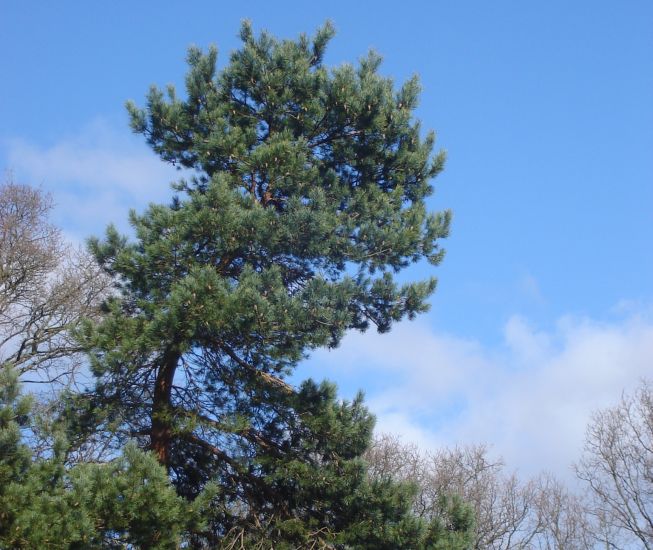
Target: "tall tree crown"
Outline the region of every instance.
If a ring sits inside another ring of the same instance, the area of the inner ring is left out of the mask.
[[[426,214],[423,200],[433,191],[429,182],[443,167],[444,153],[432,154],[434,135],[420,136],[420,124],[412,119],[420,88],[415,77],[395,91],[392,81],[377,74],[381,58],[371,53],[356,67],[346,65],[330,70],[321,65],[325,47],[334,30],[326,24],[311,42],[305,35],[297,41],[278,41],[265,33],[256,39],[247,23],[241,30],[243,47],[231,55],[230,63],[216,75],[217,51],[212,47],[206,55],[194,47],[188,54],[190,69],[186,79],[187,98],[181,100],[171,86],[166,93],[152,87],[145,110],[128,103],[133,130],[146,136],[149,144],[165,160],[194,170],[199,175],[193,182],[178,185],[192,197],[214,187],[242,199],[233,206],[249,212],[251,217],[229,225],[233,231],[212,244],[214,254],[222,253],[225,262],[266,256],[270,262],[289,256],[302,260],[310,269],[339,274],[348,262],[369,272],[388,269],[397,270],[423,257],[436,264],[443,256],[435,241],[447,234],[449,214]],[[262,221],[272,226],[263,234],[255,231],[248,250],[244,250],[240,230],[258,230]],[[227,198],[213,195],[212,205]],[[264,207],[265,215],[255,207]]]
[[[88,325],[82,336],[91,352],[98,383],[78,420],[93,417],[93,430],[103,427],[150,445],[183,494],[193,498],[212,479],[221,483],[218,529],[224,536],[244,519],[260,525],[273,518],[312,517],[319,527],[341,533],[348,522],[366,522],[367,502],[374,497],[359,460],[370,439],[373,420],[357,398],[353,403],[339,402],[331,385],[308,382],[296,389],[283,380],[302,357],[318,346],[336,346],[348,329],[387,331],[394,322],[425,310],[436,279],[397,285],[394,273],[422,259],[437,265],[443,254],[438,241],[448,233],[450,213],[427,213],[425,198],[433,191],[429,181],[442,169],[444,154],[433,154],[434,134],[423,135],[413,116],[420,87],[414,78],[396,90],[392,81],[379,75],[380,57],[371,53],[357,65],[327,69],[323,64],[325,48],[334,31],[328,23],[314,37],[280,41],[263,32],[256,38],[248,23],[241,28],[242,46],[218,72],[216,50],[189,50],[185,97],[152,87],[144,109],[128,103],[133,130],[143,135],[160,158],[189,170],[191,176],[174,185],[178,194],[169,205],[152,205],[142,214],[130,213],[136,237],[132,242],[110,227],[104,240],[90,240],[91,249],[119,289],[99,327]],[[407,500],[386,489],[384,498],[405,503],[376,517],[395,514],[392,529],[402,531]],[[334,519],[331,511],[347,500],[351,506]],[[341,494],[345,487],[361,500]]]

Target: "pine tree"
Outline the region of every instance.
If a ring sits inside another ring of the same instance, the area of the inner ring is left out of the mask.
[[[161,549],[176,548],[186,525],[192,524],[193,510],[175,493],[164,470],[152,454],[142,452],[132,445],[126,446],[121,456],[106,464],[79,464],[71,467],[67,463],[67,446],[60,433],[53,433],[54,444],[48,449],[45,456],[36,456],[27,441],[35,425],[31,399],[21,396],[16,371],[4,364],[0,369],[0,548],[49,549],[90,549],[131,547]]]
[[[249,548],[301,548],[318,542],[326,548],[435,548],[429,541],[442,526],[424,524],[410,515],[410,488],[368,480],[361,456],[369,444],[374,420],[359,400],[340,403],[331,384],[307,382],[295,389],[285,380],[300,360],[316,347],[337,346],[347,329],[388,331],[394,322],[424,311],[436,279],[398,285],[394,274],[423,259],[436,266],[444,255],[437,242],[448,233],[450,214],[426,212],[425,199],[433,192],[429,181],[442,169],[444,154],[433,154],[434,134],[423,135],[413,115],[420,88],[415,78],[396,90],[392,81],[379,75],[380,57],[371,53],[356,67],[346,65],[329,70],[323,63],[325,48],[334,31],[328,23],[311,39],[303,35],[296,41],[280,41],[265,33],[255,37],[248,23],[241,28],[242,46],[219,73],[216,51],[189,50],[185,97],[152,87],[144,109],[128,104],[133,130],[143,135],[159,157],[192,173],[174,186],[177,193],[169,205],[152,204],[144,213],[129,215],[136,237],[131,241],[110,227],[104,240],[91,240],[91,247],[100,264],[116,283],[117,295],[107,303],[105,320],[97,326],[89,324],[81,337],[90,351],[97,386],[76,403],[76,429],[106,433],[119,448],[128,437],[151,449],[168,472],[179,493],[188,499],[204,498],[207,526],[193,535],[194,544],[216,547],[232,539]]]

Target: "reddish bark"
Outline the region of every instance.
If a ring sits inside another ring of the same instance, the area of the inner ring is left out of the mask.
[[[174,376],[180,356],[179,351],[170,348],[164,355],[156,378],[153,399],[151,422],[150,444],[160,463],[167,468],[170,463],[170,448],[172,440],[172,421],[171,417],[172,407],[171,399]]]

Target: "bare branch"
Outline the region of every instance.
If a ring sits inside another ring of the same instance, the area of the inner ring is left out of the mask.
[[[75,375],[84,363],[82,351],[73,333],[83,319],[93,319],[99,317],[99,305],[108,292],[109,282],[102,274],[92,258],[84,251],[75,249],[64,242],[59,231],[47,219],[53,205],[50,197],[39,190],[23,185],[7,182],[0,185],[0,362],[11,362],[21,374],[30,373],[34,381],[55,383],[60,386],[74,383]]]

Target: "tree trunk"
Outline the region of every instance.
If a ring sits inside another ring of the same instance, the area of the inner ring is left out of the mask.
[[[151,420],[151,448],[162,465],[169,469],[170,457],[170,448],[172,437],[171,398],[174,376],[180,356],[179,350],[170,347],[164,354],[162,363],[157,374],[154,391]]]

